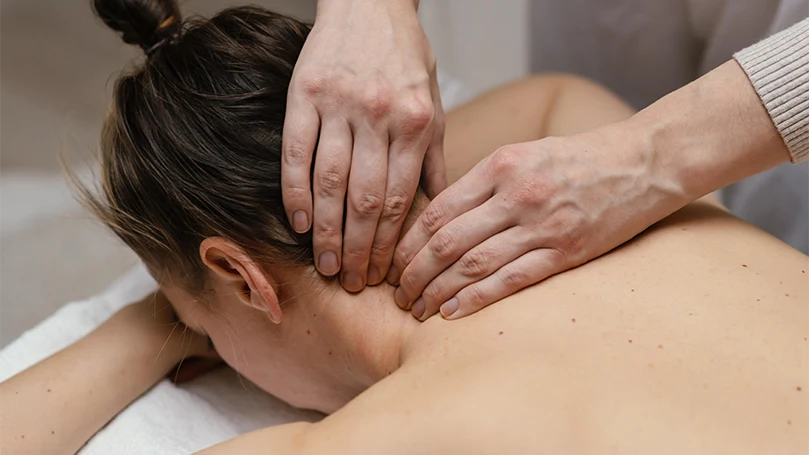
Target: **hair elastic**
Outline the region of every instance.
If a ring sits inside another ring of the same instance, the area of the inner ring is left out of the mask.
[[[160,47],[165,44],[169,41],[169,37],[167,37],[162,39],[153,45],[148,49],[145,52],[146,55],[149,56]],[[167,18],[157,27],[156,32],[161,30],[174,24],[176,16],[172,15]]]

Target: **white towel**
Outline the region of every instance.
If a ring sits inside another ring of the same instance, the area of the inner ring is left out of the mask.
[[[297,410],[263,392],[227,367],[205,375],[189,383],[177,386],[164,379],[120,414],[94,437],[81,451],[82,455],[97,454],[102,455],[185,454],[194,452],[239,435],[259,428],[301,420],[315,421],[322,417],[319,413]],[[126,304],[138,300],[157,287],[143,266],[138,266],[116,282],[105,292],[87,300],[68,304],[46,320],[14,341],[0,352],[0,380],[4,380],[69,345],[89,332]]]

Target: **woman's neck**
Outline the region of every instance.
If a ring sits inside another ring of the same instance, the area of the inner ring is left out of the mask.
[[[372,287],[368,287],[359,293],[348,293],[336,283],[323,280],[316,284],[309,282],[308,289],[319,289],[314,293],[317,297],[306,297],[309,301],[289,306],[294,311],[309,309],[297,316],[306,319],[306,324],[314,324],[327,351],[333,355],[327,355],[328,361],[320,363],[321,375],[331,382],[328,386],[335,394],[334,401],[338,408],[372,385],[390,375],[400,367],[408,351],[418,344],[417,330],[422,324],[407,311],[400,310],[393,298],[395,288],[385,283]],[[419,189],[413,202],[410,212],[403,225],[402,234],[410,228],[430,201]],[[299,285],[290,289],[289,300],[302,300],[303,295],[313,296],[311,292],[302,293]]]
[[[396,371],[401,365],[404,352],[420,324],[411,314],[398,308],[393,298],[394,288],[386,284],[367,288],[360,293],[352,294],[345,291],[336,283],[329,283],[325,289],[318,293],[307,302],[296,302],[288,306],[289,322],[299,327],[304,324],[313,335],[317,334],[319,347],[310,354],[317,357],[317,351],[326,351],[327,355],[315,364],[316,374],[323,381],[319,388],[329,393],[327,408],[337,409],[374,384]]]

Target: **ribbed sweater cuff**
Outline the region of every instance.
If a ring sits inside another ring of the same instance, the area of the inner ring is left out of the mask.
[[[736,53],[734,57],[746,73],[784,141],[790,153],[792,162],[796,163],[809,158],[809,19],[805,19],[791,27],[756,44]]]

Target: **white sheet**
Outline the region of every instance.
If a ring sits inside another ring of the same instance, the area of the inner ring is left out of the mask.
[[[232,369],[221,369],[201,377],[193,382],[177,386],[165,379],[126,409],[94,437],[80,453],[84,455],[97,454],[101,455],[184,454],[196,451],[258,428],[301,420],[314,421],[320,418],[320,414],[295,409],[261,391],[246,380],[241,380]],[[102,294],[84,301],[71,303],[0,351],[0,380],[4,380],[76,341],[105,320],[123,305],[138,299],[155,289],[156,285],[143,266],[137,266]]]

